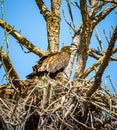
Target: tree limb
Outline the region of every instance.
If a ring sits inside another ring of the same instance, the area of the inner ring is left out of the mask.
[[[81,34],[82,30],[82,24],[77,31],[76,33],[75,31],[75,34],[72,40],[72,44],[71,44],[75,51],[73,51],[70,57],[70,59],[67,67],[65,68],[64,73],[65,73],[64,78],[65,78],[69,79],[71,75],[74,61],[76,55],[78,51],[79,46],[81,38],[80,32]]]
[[[93,48],[92,47],[89,51],[89,56],[98,60],[100,57],[101,55],[102,57],[105,53],[106,52],[102,52],[97,50]],[[113,61],[117,61],[117,56],[111,56],[110,60]],[[116,53],[117,53],[117,48],[114,48],[113,50],[113,54]]]
[[[59,11],[62,0],[51,0],[51,10],[54,14],[58,15],[58,11]]]
[[[108,2],[101,1],[99,2],[97,3],[99,4],[93,4],[95,5],[91,6],[91,8],[89,12],[89,16],[93,18],[96,14],[97,12],[101,10],[101,8]]]
[[[83,78],[87,77],[90,72],[91,72],[98,66],[103,62],[104,56],[102,57],[95,63],[90,67],[82,74],[80,78],[85,79]]]
[[[83,20],[82,27],[82,31],[80,31],[80,39],[78,56],[76,67],[74,78],[75,79],[81,76],[84,71],[86,64],[88,56],[88,52],[89,48],[90,40],[93,30],[94,27],[92,26],[90,17],[89,16],[86,3],[86,0],[82,0],[81,2],[80,0],[80,6],[82,17],[82,22]]]
[[[90,40],[94,27],[103,19],[117,6],[114,4],[110,4],[110,6],[108,7],[102,12],[98,15],[92,20],[92,18],[88,16],[87,11],[86,5],[86,1],[84,0],[79,2],[81,3],[80,4],[81,8],[80,6],[83,21],[82,26],[83,26],[83,30],[81,34],[80,33],[81,37],[79,48],[78,58],[75,72],[74,78],[77,78],[83,74],[86,64],[88,56],[88,52],[89,48]]]
[[[89,0],[90,5],[93,6],[97,3],[98,3],[98,0]]]
[[[1,47],[0,50],[0,59],[2,63],[7,74],[8,75],[9,75],[12,82],[15,87],[18,88],[19,92],[20,91],[23,89],[22,84],[17,73],[14,68],[10,59],[7,53],[3,53]]]
[[[25,38],[11,26],[4,21],[5,20],[0,19],[0,26],[5,29],[6,29],[6,31],[10,34],[20,43],[24,46],[30,51],[41,57],[46,54],[45,52],[35,46],[29,41]]]
[[[117,4],[117,1],[115,0],[102,0],[105,2],[109,2]]]
[[[72,12],[71,7],[69,1],[70,0],[66,0],[69,13],[73,27],[73,30],[77,30],[76,29],[74,21]]]
[[[46,6],[45,5],[43,1],[41,0],[35,0],[37,5],[40,10],[41,14],[43,14],[44,18],[47,19],[47,16],[50,12]]]
[[[117,5],[115,4],[110,4],[110,6],[109,6],[103,11],[96,16],[92,22],[93,26],[95,26],[109,14],[116,6],[117,8]]]
[[[91,88],[87,91],[86,95],[87,97],[91,97],[94,92],[98,89],[101,83],[102,76],[104,71],[108,65],[110,59],[113,52],[113,50],[115,43],[117,39],[117,25],[116,27],[111,38],[110,43],[104,56],[104,57],[103,61],[98,70],[95,76],[95,78],[94,85],[90,87]]]
[[[81,0],[80,3],[80,7],[82,16],[82,20],[84,25],[87,25],[87,24],[89,17],[87,9],[86,0]],[[87,27],[88,26],[86,26],[86,27]]]
[[[114,48],[113,51],[113,53],[117,53],[117,48]]]
[[[51,0],[51,11],[49,11],[42,0],[35,0],[39,9],[44,17],[46,22],[47,29],[48,39],[48,51],[51,52],[57,52],[58,50],[59,41],[60,25],[60,10],[61,0]]]

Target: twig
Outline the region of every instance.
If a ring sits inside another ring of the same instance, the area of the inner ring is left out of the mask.
[[[93,128],[87,126],[83,123],[74,118],[73,115],[70,115],[72,119],[84,128],[88,130],[95,130],[97,129]]]
[[[26,112],[26,116],[23,124],[22,125],[23,130],[25,130],[25,125],[27,120],[30,116],[30,111],[32,106],[33,100],[33,96],[29,105],[28,111]]]
[[[106,40],[109,45],[109,41],[107,35],[106,37],[106,32],[103,28],[103,32]]]
[[[8,31],[10,35],[11,34],[18,42],[24,46],[30,51],[36,54],[41,57],[47,54],[46,53],[46,52],[43,51],[35,46],[29,41],[24,37],[22,36],[24,35],[22,35],[11,26],[4,21],[5,20],[0,19],[0,25],[1,27],[6,29],[7,33]]]
[[[60,121],[70,128],[71,129],[73,129],[73,127],[62,119],[58,113],[57,111],[56,114]]]
[[[89,111],[91,123],[91,128],[94,128],[94,124],[92,123],[94,123],[93,119],[93,115],[92,115],[91,111]]]
[[[74,32],[75,32],[74,28],[72,26],[67,20],[64,14],[64,11],[62,9],[63,16],[65,20],[65,21],[68,25],[73,31]]]
[[[79,9],[80,9],[80,7],[78,3],[79,2],[74,2],[70,1],[71,4]]]
[[[117,94],[116,90],[114,86],[111,78],[109,74],[107,77],[109,80],[114,91],[115,95],[117,95]]]
[[[96,66],[97,67],[103,62],[104,56],[102,57],[95,63],[90,67],[82,74],[80,78],[84,78],[83,79],[88,76],[88,74],[94,70],[95,70]]]
[[[96,30],[96,37],[100,46],[102,54],[104,52],[104,48],[101,40],[97,29]]]
[[[89,56],[98,60],[99,60],[100,56],[106,55],[105,54],[105,52],[102,52],[97,50],[93,48],[92,47],[89,51]],[[110,60],[113,61],[117,61],[117,56],[111,56]],[[117,48],[113,48],[113,54],[117,52]]]
[[[4,130],[8,130],[8,127],[3,116],[4,115],[0,115],[0,122]]]
[[[6,103],[1,99],[3,98],[0,98],[0,100],[4,106],[8,109],[9,109],[9,108]]]
[[[73,17],[71,7],[69,1],[70,0],[66,0],[69,13],[71,20],[72,21],[73,29],[76,30],[76,27],[75,26]]]
[[[99,87],[101,83],[101,79],[104,71],[108,65],[109,61],[110,61],[111,55],[112,55],[114,46],[117,39],[117,25],[116,27],[111,38],[109,45],[105,54],[103,58],[103,61],[98,70],[95,76],[95,78],[94,85],[90,87],[90,88],[87,92],[86,94],[88,98],[89,97],[99,88]]]

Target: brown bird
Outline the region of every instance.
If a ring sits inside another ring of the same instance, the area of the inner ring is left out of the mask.
[[[58,52],[47,55],[42,57],[34,67],[33,65],[33,72],[30,74],[26,76],[29,80],[30,79],[36,76],[43,76],[44,74],[48,74],[51,78],[55,78],[58,73],[63,72],[65,68],[68,64],[70,57],[71,53],[73,50],[74,49],[70,46],[64,46],[61,50],[61,52]]]

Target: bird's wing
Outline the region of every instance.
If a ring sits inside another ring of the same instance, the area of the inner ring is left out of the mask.
[[[41,71],[39,72],[45,71],[46,67],[45,69],[43,68],[44,69],[40,69],[40,67],[45,66],[46,62],[48,58],[49,57],[50,57],[56,54],[57,53],[54,53],[46,55],[39,59],[36,65],[34,66],[33,67],[33,71],[37,71],[35,72]]]
[[[66,67],[68,63],[69,59],[69,54],[67,53],[58,53],[45,59],[43,63],[42,64],[42,65],[39,69],[39,71],[46,71],[50,73],[54,73],[59,70]]]

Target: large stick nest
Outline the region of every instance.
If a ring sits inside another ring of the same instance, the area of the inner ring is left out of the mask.
[[[93,84],[93,81],[78,79],[74,81],[66,81],[64,84],[44,76],[45,77],[39,78],[30,79],[23,82],[26,90],[22,93],[18,93],[16,89],[10,89],[14,86],[10,83],[5,85],[1,85],[0,94],[1,92],[0,105],[0,126],[1,130],[85,130],[115,130],[117,127],[116,121],[117,119],[117,102],[116,104],[117,99],[116,95],[112,95],[107,91],[101,88],[94,93],[92,97],[86,99],[86,93]]]

